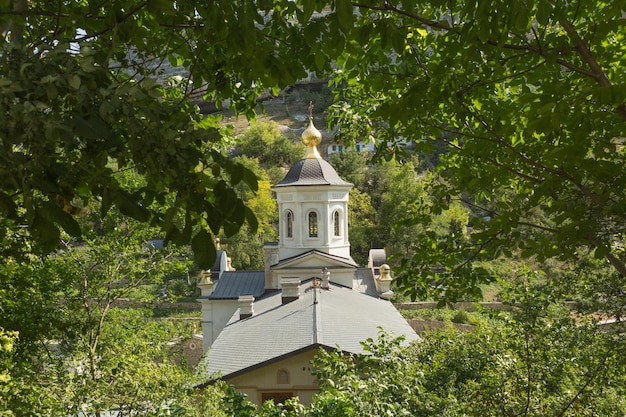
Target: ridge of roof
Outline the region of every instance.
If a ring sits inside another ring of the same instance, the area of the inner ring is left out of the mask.
[[[312,249],[305,252],[286,258],[279,260],[279,262],[271,266],[273,267],[280,266],[302,258],[312,255],[317,255],[340,262],[352,267],[359,268],[355,261],[351,258],[342,257],[337,255],[331,254],[317,250],[318,249]]]

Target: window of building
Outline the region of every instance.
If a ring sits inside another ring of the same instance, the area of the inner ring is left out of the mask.
[[[311,211],[308,216],[309,226],[309,237],[318,237],[318,217],[316,212]]]
[[[293,392],[263,392],[261,395],[262,399],[261,397],[263,403],[271,399],[276,404],[282,404],[285,402],[289,399],[294,397],[294,396]]]
[[[277,383],[280,384],[289,384],[290,380],[289,376],[289,372],[285,369],[282,369],[277,372]]]
[[[293,237],[293,212],[290,210],[288,210],[286,216],[286,237],[291,238]]]
[[[334,232],[334,236],[340,236],[340,215],[338,210],[335,210],[333,214],[333,220]]]

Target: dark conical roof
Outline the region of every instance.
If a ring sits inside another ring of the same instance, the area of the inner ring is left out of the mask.
[[[317,185],[335,185],[352,186],[352,184],[341,179],[333,167],[327,162],[320,158],[304,158],[293,165],[282,181],[272,187],[296,186]]]

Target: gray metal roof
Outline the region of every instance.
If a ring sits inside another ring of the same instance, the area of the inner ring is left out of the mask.
[[[264,271],[225,271],[215,285],[214,292],[208,297],[211,299],[236,299],[241,295],[253,295],[257,297],[261,296],[265,290],[265,275]]]
[[[376,288],[375,282],[372,269],[368,268],[358,268],[355,272],[353,284],[354,289],[360,292],[371,296],[378,297],[378,292]]]
[[[262,365],[319,346],[339,349],[352,353],[364,353],[360,342],[370,338],[376,339],[379,333],[379,327],[395,335],[405,335],[408,341],[417,340],[418,336],[390,302],[364,294],[354,290],[331,284],[329,290],[311,287],[310,282],[306,282],[301,285],[301,294],[298,300],[282,305],[280,292],[271,296],[274,305],[265,311],[258,313],[255,302],[255,315],[246,319],[235,321],[226,326],[211,347],[206,358],[208,376],[220,371],[224,378],[235,376],[257,368]]]
[[[352,186],[352,184],[341,179],[333,167],[326,161],[320,158],[306,158],[299,161],[293,165],[282,181],[272,186],[274,187],[320,185],[333,185]]]

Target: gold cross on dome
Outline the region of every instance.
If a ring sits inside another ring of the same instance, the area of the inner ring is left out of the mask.
[[[310,101],[309,106],[309,118],[312,119],[312,115],[313,107],[312,101]]]

